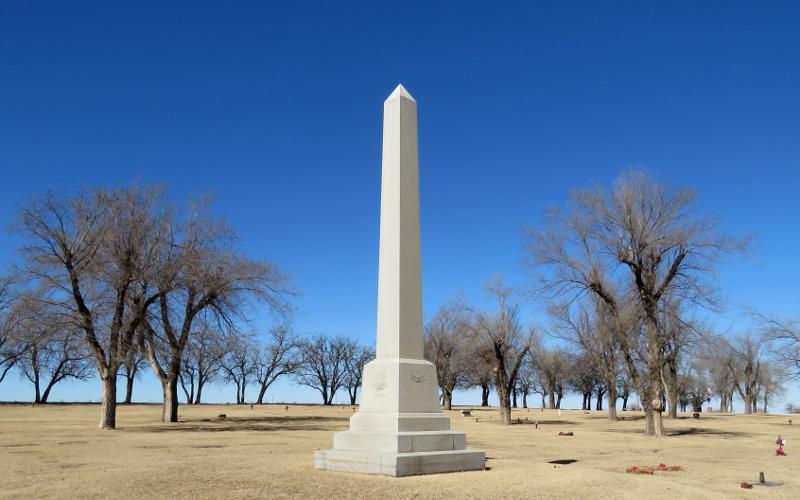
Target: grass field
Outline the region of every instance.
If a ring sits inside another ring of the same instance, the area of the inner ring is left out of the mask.
[[[564,411],[516,410],[513,415],[523,423],[509,427],[498,426],[498,410],[478,409],[471,419],[451,411],[452,427],[467,432],[469,446],[487,451],[487,471],[401,478],[369,476],[313,470],[313,451],[331,446],[333,431],[346,429],[351,407],[290,406],[287,411],[282,405],[250,406],[218,405],[180,406],[180,424],[158,424],[159,405],[120,406],[117,431],[96,430],[99,407],[90,405],[0,405],[0,498],[71,497],[158,498],[181,497],[204,498],[442,498],[452,499],[475,498],[800,498],[800,418],[790,427],[787,416],[704,415],[699,421],[688,416],[666,424],[671,437],[658,439],[644,437],[642,414],[623,412],[624,421],[610,424],[601,412]],[[630,465],[651,466],[663,463],[682,466],[684,471],[639,475],[624,472]],[[761,470],[772,485],[741,489],[740,481],[756,481]],[[774,441],[779,433],[787,440],[787,457],[776,457]],[[568,465],[550,464],[555,460],[576,460]],[[558,437],[559,432],[574,431],[574,437]],[[216,420],[219,413],[226,413],[227,420]]]

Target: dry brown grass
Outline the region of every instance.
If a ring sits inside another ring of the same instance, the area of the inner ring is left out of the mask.
[[[497,424],[498,411],[476,410],[479,421],[450,412],[454,429],[467,431],[469,446],[487,451],[487,471],[401,478],[378,477],[313,470],[313,450],[330,447],[333,431],[347,428],[350,407],[291,406],[287,412],[282,405],[257,406],[209,405],[180,408],[181,424],[157,424],[158,405],[120,406],[117,431],[101,431],[95,428],[100,408],[87,405],[46,406],[0,405],[0,496],[26,498],[61,497],[163,498],[168,497],[217,498],[227,497],[310,498],[602,498],[724,498],[741,497],[800,498],[800,424],[789,427],[786,416],[706,416],[666,422],[672,437],[656,439],[643,436],[641,414],[624,413],[625,421],[610,424],[602,414],[577,411],[515,411],[524,423],[505,428]],[[648,476],[625,474],[627,466],[656,464],[681,465],[685,470]],[[761,470],[777,486],[742,490],[740,480],[756,481]],[[779,433],[788,441],[787,457],[776,457],[774,442]],[[555,465],[547,462],[564,459],[578,461],[568,465]],[[574,431],[574,437],[558,437],[559,431]],[[219,413],[227,413],[226,421],[215,420]],[[538,430],[530,423],[540,421]]]

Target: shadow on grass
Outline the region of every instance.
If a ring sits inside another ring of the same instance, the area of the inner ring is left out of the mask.
[[[205,419],[182,421],[176,424],[164,424],[142,427],[130,428],[129,431],[158,433],[171,432],[217,432],[250,431],[265,432],[302,430],[307,431],[326,431],[339,429],[340,425],[335,424],[344,424],[349,421],[348,417],[291,416],[277,417],[273,416],[261,417],[232,418],[220,419]]]
[[[747,432],[728,431],[704,428],[691,427],[683,429],[666,430],[665,435],[670,437],[674,437],[698,435],[714,436],[735,437],[751,437],[755,435]],[[605,432],[618,433],[641,434],[645,433],[645,429],[606,429]]]
[[[533,425],[538,422],[539,425],[581,425],[581,423],[579,422],[568,420],[540,420],[530,419],[526,421],[524,420],[520,421],[512,420],[512,425]]]
[[[629,416],[619,416],[617,417],[619,421],[633,421],[644,420],[646,416],[642,415],[633,415]]]
[[[730,431],[726,431],[715,429],[691,427],[690,428],[668,431],[665,433],[669,436],[703,435],[732,437],[750,437],[754,435],[748,432]]]

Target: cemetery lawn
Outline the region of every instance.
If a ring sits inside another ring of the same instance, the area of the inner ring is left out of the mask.
[[[98,430],[99,405],[0,405],[0,497],[5,498],[241,498],[320,498],[331,500],[354,498],[440,498],[457,500],[471,498],[736,498],[798,498],[800,494],[800,416],[791,427],[787,415],[704,415],[697,421],[688,414],[675,421],[665,420],[670,437],[659,439],[644,437],[642,413],[620,412],[625,421],[609,423],[602,412],[565,411],[515,410],[522,423],[508,427],[499,426],[497,409],[476,409],[471,417],[462,417],[459,410],[450,412],[453,429],[467,432],[468,446],[486,450],[488,471],[396,478],[314,470],[313,452],[332,446],[332,432],[347,429],[352,407],[257,405],[220,405],[180,406],[180,424],[158,424],[159,405],[119,405],[116,431]],[[660,463],[682,466],[682,471],[641,475],[625,473],[630,466],[656,466]],[[773,486],[741,489],[740,481],[757,482],[761,470]],[[780,433],[787,442],[785,458],[775,456],[775,439]],[[557,460],[576,460],[570,464],[551,464]],[[558,437],[559,432],[574,432],[573,437]],[[226,420],[216,419],[224,412]]]

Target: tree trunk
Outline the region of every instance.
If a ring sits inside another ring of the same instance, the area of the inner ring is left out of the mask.
[[[194,404],[200,404],[201,402],[201,395],[204,384],[204,383],[200,377],[198,377],[198,381],[197,390],[194,399]]]
[[[445,386],[442,390],[442,394],[443,410],[452,410],[452,390],[450,390]]]
[[[616,406],[617,398],[617,391],[616,387],[614,383],[608,383],[607,395],[608,415],[608,420],[613,422],[617,420],[617,410]]]
[[[677,366],[676,361],[672,360],[667,362],[665,368],[668,374],[664,379],[665,391],[665,395],[668,401],[668,408],[669,413],[667,418],[672,419],[677,419],[679,400],[678,393],[677,370]]]
[[[517,391],[515,390],[513,391],[512,392],[512,406],[513,408],[517,408],[518,407],[517,402]]]
[[[117,376],[116,372],[113,373],[107,372],[106,376],[101,378],[103,386],[101,409],[101,417],[99,425],[100,429],[112,430],[116,428],[116,386]]]
[[[60,381],[58,374],[55,374],[50,380],[44,391],[41,396],[40,403],[45,404],[48,402],[49,395],[54,385]]]
[[[523,393],[523,408],[528,408],[527,399],[527,393]],[[765,403],[765,409],[766,407],[766,401]]]
[[[555,387],[554,385],[550,385],[548,389],[549,395],[548,393],[549,399],[548,409],[555,409],[556,405],[555,398]]]
[[[603,400],[602,396],[600,392],[598,392],[596,406],[596,410],[598,411],[602,411],[603,409]]]
[[[34,378],[33,383],[35,389],[35,393],[34,404],[38,404],[41,403],[40,385],[38,372],[36,373]]]
[[[263,400],[267,391],[269,384],[265,383],[262,383],[259,392],[256,402],[256,404],[263,404]]]
[[[498,394],[500,401],[500,406],[501,414],[500,423],[504,425],[511,425],[511,398],[510,391],[506,388],[498,387]]]
[[[744,414],[752,414],[752,397],[750,394],[746,394],[744,400]]]
[[[663,424],[662,411],[653,411],[653,419],[654,435],[657,437],[663,437],[665,433]]]
[[[193,400],[194,396],[194,378],[192,375],[190,378],[190,382],[187,386],[186,379],[181,371],[178,377],[179,382],[182,389],[184,393],[187,404],[191,404]]]
[[[482,399],[481,406],[484,407],[488,407],[489,405],[490,386],[487,384],[481,386],[482,394]]]
[[[325,386],[320,390],[323,400],[323,405],[328,405],[330,404],[328,398],[327,386]],[[237,390],[238,392],[238,387]]]
[[[172,374],[164,381],[162,381],[163,396],[162,415],[162,422],[169,423],[178,422],[178,386],[177,374]]]
[[[134,383],[135,373],[133,377],[126,371],[126,396],[125,394],[124,404],[131,404],[132,400],[132,395]]]
[[[671,396],[668,396],[669,401],[669,405],[668,406],[669,410],[667,416],[668,419],[677,419],[678,412],[679,408],[678,409],[679,402],[672,402],[675,400],[671,400]]]

